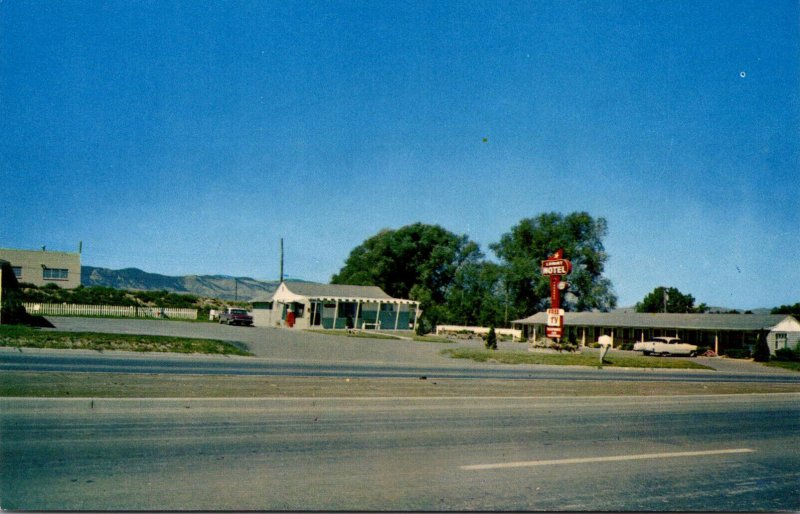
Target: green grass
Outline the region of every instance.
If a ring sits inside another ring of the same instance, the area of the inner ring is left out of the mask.
[[[196,353],[234,355],[253,355],[230,343],[216,340],[162,336],[76,332],[63,332],[44,330],[38,330],[23,326],[4,325],[0,327],[0,346],[16,347],[65,349],[84,349],[100,351],[115,350],[150,352]]]
[[[425,342],[437,343],[450,344],[454,344],[455,341],[442,337],[434,336],[423,336],[415,335],[412,337],[414,341]]]
[[[497,362],[503,364],[533,364],[556,365],[599,366],[599,358],[595,356],[585,355],[574,353],[552,354],[506,351],[496,351],[466,348],[441,350],[441,354],[456,358],[470,359],[479,362]],[[630,357],[608,356],[604,359],[603,365],[615,367],[653,368],[702,369],[713,369],[687,359],[677,359],[653,357]]]
[[[772,360],[764,364],[771,367],[777,367],[795,371],[800,371],[800,362],[794,361],[784,361]]]
[[[374,332],[362,331],[349,333],[346,329],[307,329],[304,331],[308,332],[346,337],[376,339],[399,340],[400,338],[393,336]]]

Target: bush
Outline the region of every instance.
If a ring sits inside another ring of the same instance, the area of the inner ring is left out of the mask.
[[[751,357],[751,352],[746,348],[744,349],[729,349],[724,352],[724,355],[730,358],[739,359],[746,359]]]
[[[488,334],[486,340],[485,344],[487,349],[497,350],[497,339],[494,326],[491,326]]]
[[[429,327],[428,324],[424,318],[420,318],[416,320],[415,332],[417,336],[423,336],[431,331]]]
[[[776,350],[774,360],[783,361],[800,362],[800,354],[797,350],[793,350],[789,348],[783,348]]]
[[[766,338],[766,332],[761,331],[758,337],[758,341],[755,348],[754,355],[754,360],[757,362],[768,362],[770,359],[770,352],[768,344]]]

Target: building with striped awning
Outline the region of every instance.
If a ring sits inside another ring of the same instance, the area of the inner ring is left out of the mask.
[[[413,300],[393,298],[377,286],[368,286],[325,284],[302,282],[282,282],[270,297],[253,300],[253,316],[255,326],[290,326],[301,329],[343,329],[348,328],[390,330],[413,330],[420,315],[419,303]]]

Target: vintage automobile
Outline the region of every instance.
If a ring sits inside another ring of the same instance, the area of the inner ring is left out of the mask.
[[[653,337],[650,341],[634,343],[633,351],[642,351],[644,356],[651,355],[659,355],[663,356],[670,355],[679,355],[696,356],[697,346],[692,344],[684,343],[679,339],[675,337]]]
[[[253,319],[247,310],[239,308],[229,308],[219,314],[219,324],[253,326]]]

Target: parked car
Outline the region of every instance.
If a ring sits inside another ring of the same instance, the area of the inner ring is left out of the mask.
[[[682,342],[679,338],[673,337],[654,337],[650,341],[634,343],[633,351],[642,351],[645,356],[653,354],[663,356],[670,355],[685,355],[695,357],[698,347],[694,345]]]
[[[253,319],[246,309],[239,308],[229,308],[219,314],[219,324],[253,326]]]

